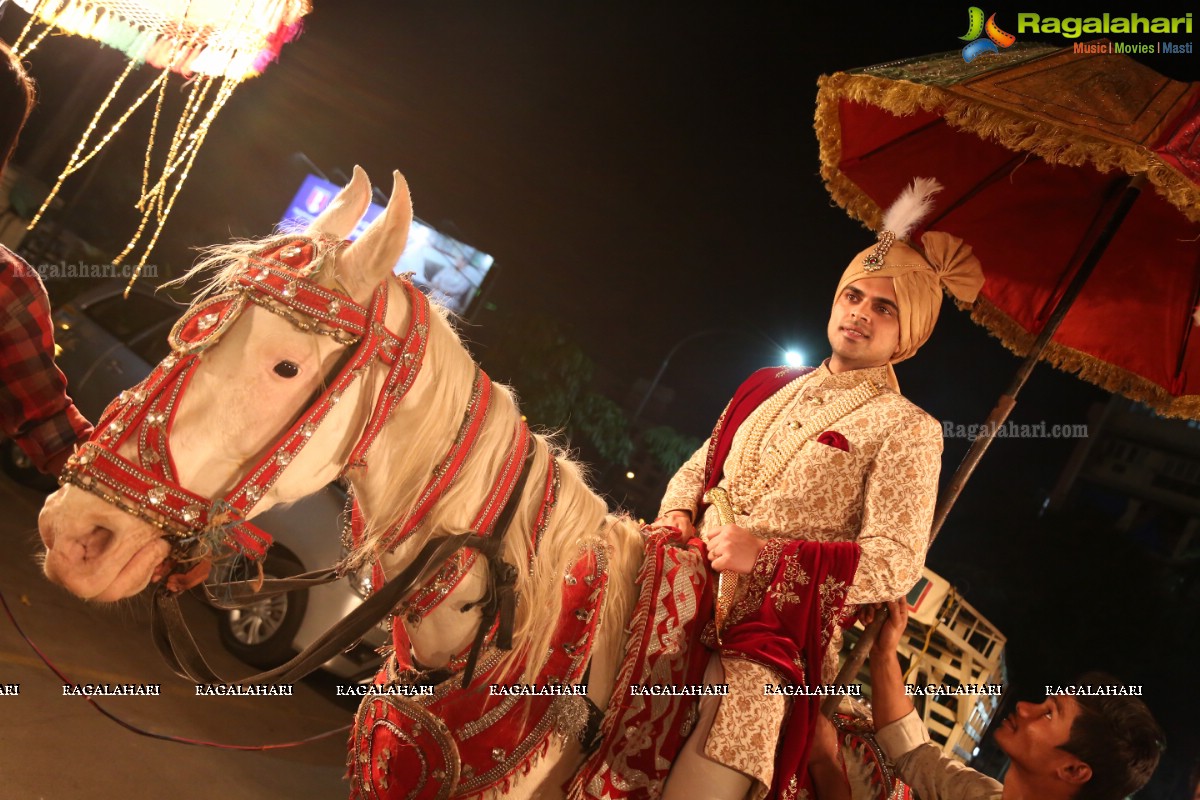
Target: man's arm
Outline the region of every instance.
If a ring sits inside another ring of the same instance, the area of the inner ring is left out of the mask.
[[[843,763],[838,733],[832,722],[818,713],[813,734],[813,743],[809,758],[808,768],[817,796],[822,800],[852,800],[852,792],[847,780]]]
[[[847,599],[848,605],[884,602],[906,593],[919,579],[925,558],[936,501],[938,478],[941,466],[942,432],[936,421],[923,412],[904,421],[884,441],[867,476],[862,523],[857,542],[863,550],[854,582]]]
[[[0,307],[4,313],[0,321],[0,428],[26,452],[39,470],[56,476],[76,443],[87,439],[93,429],[67,396],[65,378],[54,362],[54,344],[48,298],[37,274],[26,263],[4,251],[0,252]]]
[[[992,800],[1001,796],[1001,784],[947,756],[930,741],[927,730],[904,691],[903,678],[897,654],[898,645],[907,624],[908,615],[906,600],[887,602],[888,616],[870,653],[872,704],[877,743],[895,766],[897,776],[912,788],[922,800]]]
[[[903,676],[898,657],[898,647],[907,625],[908,617],[907,601],[902,600],[886,602],[886,619],[870,651],[871,699],[874,727],[878,730],[905,717],[914,711],[914,706],[904,692]],[[885,613],[880,607],[874,614]]]
[[[707,440],[679,469],[669,483],[660,505],[659,516],[660,521],[680,527],[681,518],[670,519],[671,512],[683,512],[689,521],[695,523],[697,506],[704,484],[704,472],[709,444]]]

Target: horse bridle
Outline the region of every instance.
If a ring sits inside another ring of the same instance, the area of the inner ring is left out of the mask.
[[[177,322],[170,335],[172,351],[140,384],[124,392],[105,410],[91,438],[70,457],[60,479],[87,491],[160,529],[172,543],[172,557],[181,565],[189,560],[187,549],[199,546],[201,561],[224,546],[254,561],[261,561],[271,543],[271,537],[245,517],[275,483],[323,423],[345,392],[377,358],[389,369],[368,420],[345,467],[365,466],[366,454],[390,414],[411,387],[422,365],[429,332],[429,301],[409,280],[400,280],[413,308],[406,332],[400,337],[385,326],[389,290],[386,281],[376,288],[366,308],[344,294],[319,285],[305,277],[338,249],[314,239],[297,238],[270,246],[250,256],[234,282],[236,288],[196,304]],[[264,455],[228,493],[216,499],[195,494],[177,481],[168,439],[180,398],[194,375],[201,353],[216,343],[244,309],[247,301],[285,317],[302,330],[324,334],[354,349],[307,410],[264,451]],[[204,579],[194,567],[185,579],[172,582],[177,592]],[[119,454],[119,450],[136,435],[137,463]]]
[[[154,597],[153,636],[161,655],[179,675],[198,682],[225,683],[204,661],[178,607],[177,594],[205,579],[212,554],[223,545],[256,562],[263,559],[272,537],[245,518],[320,427],[346,390],[379,358],[388,370],[370,414],[343,470],[366,466],[366,455],[391,413],[411,388],[423,364],[429,332],[430,301],[408,279],[398,279],[410,301],[411,315],[403,338],[385,327],[389,284],[379,284],[367,308],[306,278],[341,245],[300,237],[270,245],[249,257],[234,281],[237,288],[194,305],[171,331],[172,351],[141,384],[121,394],[105,411],[91,439],[70,458],[61,478],[152,524],[173,540],[172,555],[178,566],[189,560],[184,548],[200,545],[199,565],[167,579]],[[188,385],[201,353],[214,344],[243,311],[248,301],[281,316],[303,331],[326,335],[355,350],[345,355],[320,394],[233,489],[215,501],[190,491],[176,480],[168,439],[180,396]],[[463,687],[471,681],[478,656],[490,629],[497,648],[510,649],[514,621],[516,568],[502,559],[503,541],[525,487],[534,452],[526,425],[520,422],[513,455],[521,454],[496,484],[476,530],[436,537],[426,542],[409,566],[293,659],[279,668],[235,681],[240,684],[295,681],[357,641],[462,547],[477,550],[488,562],[486,595],[478,603],[483,612],[463,673]],[[251,601],[333,581],[342,577],[341,565],[290,578],[226,583],[223,589],[232,602]],[[393,548],[423,517],[418,513],[403,529],[387,531]],[[117,452],[137,432],[137,464]],[[469,412],[463,428],[476,430],[483,417]],[[435,486],[438,497],[454,478],[445,472]],[[454,472],[467,453],[452,449]],[[486,375],[477,373],[477,385],[489,386]]]

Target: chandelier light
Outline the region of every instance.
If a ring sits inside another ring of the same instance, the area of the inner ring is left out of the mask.
[[[121,51],[129,62],[98,107],[53,188],[28,227],[33,230],[66,180],[90,162],[144,103],[153,98],[154,110],[143,163],[141,191],[135,207],[143,214],[135,233],[112,263],[120,264],[150,232],[129,285],[133,283],[154,247],[214,119],[236,89],[244,80],[257,76],[277,58],[282,47],[299,33],[302,18],[311,10],[311,0],[13,0],[31,16],[12,49],[25,59],[50,32],[84,37]],[[156,148],[156,139],[172,122],[161,118],[170,75],[181,75],[188,88],[183,108],[164,144]],[[143,64],[157,72],[146,87],[122,112],[109,111],[123,85]],[[107,115],[113,122],[100,124]]]

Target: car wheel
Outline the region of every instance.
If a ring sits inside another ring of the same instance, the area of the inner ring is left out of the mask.
[[[294,655],[293,641],[303,619],[307,605],[308,593],[306,589],[256,601],[242,608],[222,611],[220,615],[219,632],[223,645],[241,660],[255,667],[270,669],[285,663]],[[300,574],[304,567],[289,554],[270,551],[264,561],[263,571],[266,578],[282,578]]]
[[[37,470],[30,458],[14,441],[6,439],[0,442],[0,469],[13,480],[22,485],[35,490],[50,492],[57,488],[57,481],[51,476],[44,474]]]

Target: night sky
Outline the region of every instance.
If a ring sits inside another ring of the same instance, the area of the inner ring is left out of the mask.
[[[927,5],[825,4],[816,12],[796,3],[382,2],[318,0],[302,35],[264,75],[242,86],[217,121],[155,257],[186,265],[188,247],[270,231],[307,169],[292,155],[299,152],[330,174],[360,163],[387,192],[393,167],[406,173],[418,217],[495,256],[499,268],[490,302],[463,335],[486,350],[490,326],[527,313],[554,316],[607,374],[649,379],[675,342],[700,330],[723,329],[680,348],[662,380],[677,393],[663,418],[688,433],[704,436],[736,385],[749,371],[780,360],[769,340],[804,351],[812,363],[829,355],[824,330],[836,280],[848,260],[872,235],[832,204],[820,180],[812,122],[818,74],[961,47],[967,7],[934,11]],[[930,565],[956,583],[968,599],[1009,634],[1011,678],[1025,694],[1098,665],[1147,687],[1148,703],[1171,729],[1175,776],[1195,754],[1193,665],[1167,649],[1197,607],[1160,608],[1152,591],[1131,590],[1123,603],[1096,602],[1079,592],[1104,592],[1109,599],[1149,580],[1124,542],[1090,539],[1087,530],[1061,532],[1036,515],[1076,442],[1068,440],[1000,440],[990,451],[930,555]],[[897,371],[905,394],[939,420],[980,423],[1020,362],[948,303],[931,343]],[[54,174],[122,61],[91,43],[66,38],[45,43],[31,60],[43,97],[16,161],[62,127],[72,130],[44,171]],[[72,211],[96,239],[133,230],[114,207],[132,204],[146,128],[134,121],[119,143],[130,160],[111,155],[100,171],[128,173],[122,178],[97,178]],[[1013,415],[1015,422],[1079,423],[1106,394],[1047,366],[1038,366]],[[1180,14],[1193,4],[1083,5],[1086,13]],[[1177,80],[1199,78],[1196,54],[1146,60]],[[61,110],[71,87],[96,74],[97,89],[74,116]],[[966,450],[966,442],[947,439],[943,475],[947,479]],[[12,9],[0,24],[0,35],[10,41],[25,15]],[[1069,16],[1074,6],[1057,2],[1024,9]],[[1015,30],[1013,13],[1002,9],[997,21]]]

